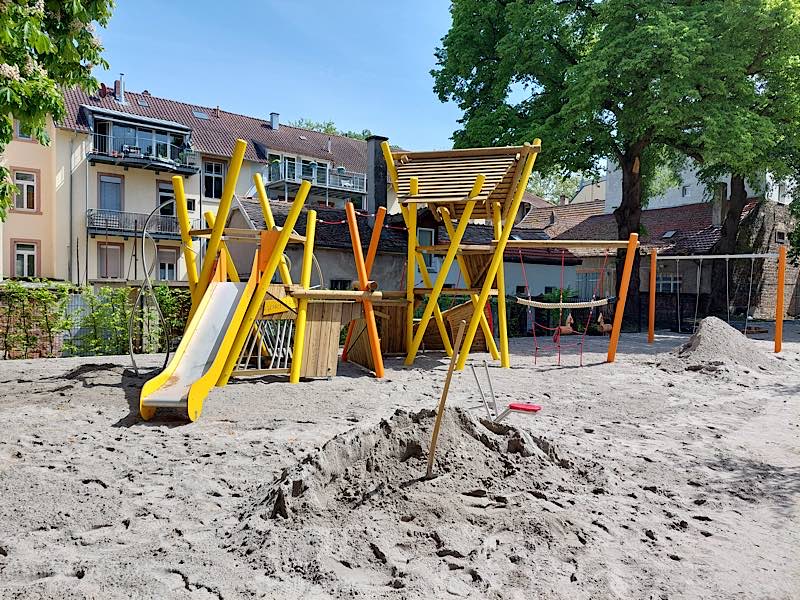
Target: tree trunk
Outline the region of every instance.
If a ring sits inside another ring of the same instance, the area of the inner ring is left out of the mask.
[[[722,222],[720,238],[711,250],[711,254],[736,254],[738,231],[743,210],[747,204],[748,198],[744,176],[733,175],[731,179],[730,192],[727,209]],[[717,314],[726,317],[728,309],[727,304],[728,300],[726,291],[727,277],[727,262],[723,260],[713,260],[711,290],[707,312],[711,314]]]
[[[620,165],[622,172],[622,198],[620,206],[613,213],[618,227],[618,239],[627,240],[631,233],[638,233],[640,229],[642,194],[642,184],[640,170],[640,157],[627,152],[622,160]],[[640,311],[640,296],[639,292],[640,280],[640,261],[638,250],[635,257],[628,290],[623,321],[629,328],[634,325],[638,330]],[[616,260],[616,288],[618,297],[622,279],[626,250],[621,248],[617,253]]]

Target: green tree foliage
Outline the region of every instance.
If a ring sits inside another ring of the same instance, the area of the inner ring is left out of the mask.
[[[333,121],[321,121],[319,122],[303,118],[287,123],[291,126],[318,132],[330,135],[336,135],[343,136],[355,139],[365,140],[373,134],[369,129],[365,129],[360,132],[349,130],[345,131],[339,130]]]
[[[580,175],[572,173],[564,175],[553,173],[548,175],[538,171],[534,171],[528,183],[527,189],[532,193],[554,204],[558,203],[561,196],[565,196],[570,199],[578,192],[582,179]]]
[[[18,120],[22,128],[43,144],[49,144],[46,128],[48,116],[57,121],[63,118],[65,110],[61,87],[76,85],[88,90],[96,89],[97,83],[90,73],[95,66],[108,66],[102,55],[103,49],[99,40],[94,34],[94,23],[105,25],[110,17],[114,0],[2,0],[0,4],[0,154],[12,139],[14,120]],[[4,220],[7,208],[11,203],[16,190],[7,168],[0,164],[0,220]]]
[[[462,127],[453,134],[456,147],[518,143],[541,137],[544,143],[540,166],[546,173],[560,167],[573,171],[593,170],[604,157],[613,161],[622,171],[622,199],[615,213],[620,239],[639,231],[641,211],[647,192],[646,178],[657,169],[662,152],[680,152],[696,158],[693,150],[703,148],[704,176],[734,167],[747,176],[763,165],[760,149],[782,146],[786,133],[778,124],[789,126],[795,114],[796,97],[777,88],[778,83],[796,85],[800,37],[797,22],[799,0],[593,0],[561,1],[455,0],[452,5],[453,24],[436,52],[435,89],[442,101],[455,100],[463,111]],[[638,264],[631,283],[628,315],[638,313]]]

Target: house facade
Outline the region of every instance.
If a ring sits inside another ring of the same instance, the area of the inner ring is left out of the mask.
[[[152,96],[149,92],[135,93],[126,91],[120,79],[111,87],[102,86],[94,95],[75,89],[64,90],[67,114],[64,122],[49,125],[51,144],[44,147],[18,130],[2,156],[19,190],[2,230],[2,277],[39,277],[78,283],[122,283],[142,280],[146,265],[152,268],[151,278],[175,284],[187,278],[174,204],[161,205],[175,197],[171,177],[182,175],[192,227],[204,227],[203,216],[206,211],[216,214],[235,140],[244,138],[249,144],[235,193],[240,198],[252,192],[253,175],[260,173],[274,202],[291,201],[304,178],[313,182],[308,204],[334,208],[352,200],[361,209],[368,210],[367,144],[363,141],[281,125],[278,112],[266,120]],[[150,237],[142,250],[140,237],[145,224]],[[197,240],[192,248],[199,259],[204,251]]]

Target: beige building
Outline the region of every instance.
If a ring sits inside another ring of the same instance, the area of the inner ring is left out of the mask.
[[[235,194],[242,198],[252,192],[253,175],[261,172],[273,202],[292,201],[302,179],[313,181],[309,204],[341,208],[348,199],[362,209],[369,209],[367,191],[367,144],[363,141],[281,125],[276,112],[266,120],[151,96],[148,92],[126,92],[120,80],[111,87],[102,86],[95,95],[72,89],[65,90],[67,119],[50,127],[51,145],[43,146],[18,131],[2,156],[19,190],[2,230],[2,277],[37,277],[81,283],[140,282],[148,265],[154,279],[169,282],[184,281],[187,275],[173,203],[158,207],[173,198],[172,175],[183,175],[192,226],[200,226],[205,211],[216,213],[235,139],[245,139],[249,145]],[[152,238],[142,251],[141,233],[146,224]],[[193,248],[198,257],[203,250],[197,241]]]

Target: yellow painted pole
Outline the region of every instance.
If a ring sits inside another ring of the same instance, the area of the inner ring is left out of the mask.
[[[397,193],[399,189],[397,171],[388,141],[381,142],[381,147],[385,161],[387,165],[387,173],[395,193]]]
[[[774,349],[775,353],[780,353],[782,349],[783,321],[784,321],[784,298],[785,280],[786,262],[787,254],[785,244],[779,248],[778,259],[776,310],[776,317],[774,344]]]
[[[372,234],[366,257],[365,265],[366,269],[366,274],[369,279],[370,278],[380,239],[385,218],[387,211],[385,207],[379,207],[376,213]]]
[[[421,320],[413,337],[411,345],[408,349],[405,364],[411,365],[421,344],[424,334],[444,285],[448,272],[454,260],[476,202],[474,199],[466,202],[455,233],[455,238],[451,239],[450,246],[443,260],[440,270],[427,301]],[[478,175],[477,179],[481,182],[481,187],[486,178],[482,175]]]
[[[486,275],[477,304],[469,323],[462,346],[456,368],[461,371],[464,367],[476,332],[500,264],[502,260],[511,231],[538,153],[537,151],[528,151],[522,173],[509,208],[504,226]],[[540,146],[541,142],[538,138],[534,141],[534,146]]]
[[[407,216],[406,221],[408,240],[406,268],[406,299],[407,303],[406,320],[406,351],[411,348],[414,332],[414,293],[416,266],[415,266],[417,217],[416,205],[409,205],[406,209]]]
[[[498,324],[500,344],[501,368],[510,368],[510,359],[508,335],[504,271],[504,261],[501,261],[496,276],[496,284],[498,292]],[[502,231],[502,221],[500,203],[494,203],[492,208],[493,214],[494,236],[498,240]]]
[[[448,356],[452,356],[453,350],[449,337],[449,335],[442,312],[437,302],[434,307],[434,316],[444,347],[445,351]],[[432,288],[432,281],[426,267],[422,253],[416,252],[416,261],[422,277],[425,287]]]
[[[294,346],[290,371],[290,383],[298,383],[304,354],[304,344],[307,319],[308,299],[301,297],[298,301],[298,305],[295,328]],[[311,281],[312,259],[313,255],[317,213],[313,210],[309,210],[307,215],[306,238],[304,249],[300,284],[303,289],[309,289]]]
[[[638,250],[638,234],[632,233],[629,238],[620,286],[609,345],[607,359],[607,363],[613,363],[615,359],[618,342],[621,331],[622,324],[627,295],[636,253]]]
[[[205,293],[211,277],[214,264],[217,257],[224,228],[226,224],[232,203],[236,185],[247,145],[247,143],[243,140],[237,138],[225,181],[222,196],[217,212],[217,218],[209,240],[197,286],[198,292],[198,297],[202,297]]]
[[[231,376],[250,331],[257,317],[261,311],[264,300],[268,292],[270,283],[291,235],[292,231],[303,208],[311,186],[308,181],[303,181],[293,202],[283,227],[272,249],[256,289],[248,307],[222,372],[218,385],[225,385]],[[261,248],[265,253],[268,249]]]
[[[274,218],[263,181],[260,173],[256,173],[253,177],[263,215],[264,217],[267,230],[271,230],[275,228],[276,224]],[[281,256],[279,267],[279,274],[284,285],[291,285],[292,281],[290,272],[284,256]]]
[[[493,360],[500,360],[500,355],[495,341],[493,332],[483,311],[481,311],[480,321],[480,325],[487,343],[488,348]],[[466,287],[471,288],[473,283],[469,274],[466,263],[462,255],[458,254],[456,258]],[[443,207],[439,209],[443,222],[450,238],[455,234],[455,229],[447,209]],[[474,308],[477,305],[478,301],[478,295],[473,293],[469,296]]]
[[[173,176],[172,180],[176,206],[176,212],[180,229],[181,238],[184,258],[186,264],[187,276],[190,291],[192,294],[192,302],[193,306],[199,303],[199,298],[196,298],[195,291],[198,279],[197,269],[194,249],[193,248],[193,241],[189,233],[190,229],[190,223],[188,213],[188,209],[183,182],[183,177],[179,176]]]
[[[649,294],[648,317],[648,344],[652,344],[654,341],[656,302],[656,288],[657,266],[657,249],[653,248],[650,254]]]
[[[233,282],[240,282],[240,277],[230,254],[224,241],[220,242],[220,250],[225,250],[225,257],[226,267],[229,279]],[[205,211],[204,217],[208,227],[213,230],[215,218],[211,211]]]

